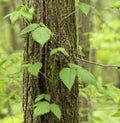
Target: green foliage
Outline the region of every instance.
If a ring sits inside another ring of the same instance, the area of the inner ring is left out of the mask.
[[[19,35],[23,35],[32,31],[36,29],[39,25],[39,24],[34,23],[32,24],[31,24],[24,28]]]
[[[61,116],[61,112],[59,106],[53,103],[53,104],[50,105],[50,109],[53,114],[60,120]]]
[[[31,7],[30,10],[27,6],[21,5],[19,7],[18,5],[18,9],[17,7],[15,11],[11,13],[6,16],[5,17],[5,18],[9,16],[10,16],[10,19],[13,24],[19,19],[22,17],[26,19],[29,23],[31,22],[33,18],[34,11]]]
[[[46,101],[41,101],[43,102],[36,103],[34,106],[36,107],[34,111],[34,117],[36,117],[47,113],[50,112],[50,103]]]
[[[36,76],[37,77],[39,72],[42,67],[42,63],[41,62],[37,62],[33,64],[30,64],[29,68],[28,66],[28,72],[32,75]]]
[[[59,75],[61,79],[65,85],[70,91],[74,83],[76,75],[76,70],[69,68],[64,68],[60,71]]]
[[[50,112],[51,111],[60,121],[61,115],[61,111],[59,107],[59,106],[54,103],[50,104],[50,95],[48,94],[41,94],[40,96],[39,94],[35,100],[34,108],[35,106],[34,113],[34,117],[36,117],[42,115],[43,115]],[[42,101],[43,99],[47,101]]]
[[[57,53],[57,52],[61,52],[62,53],[66,56],[68,57],[69,55],[63,47],[59,47],[57,48],[53,48],[55,49],[51,50],[50,54],[51,56]]]
[[[40,27],[38,28],[32,32],[32,36],[34,40],[43,46],[50,38],[52,34],[50,30],[46,27]]]
[[[118,1],[114,3],[110,8],[115,9],[120,9],[120,1]]]
[[[88,15],[89,11],[90,13],[91,6],[85,3],[79,1],[78,4],[79,7],[82,12],[86,15]]]
[[[81,82],[85,82],[89,84],[92,84],[96,86],[96,80],[94,76],[89,72],[83,68],[75,64],[69,63],[68,62],[68,66],[71,68],[64,68],[60,71],[59,75],[61,79],[66,86],[69,90],[71,89],[74,83],[76,75],[78,78],[78,80],[79,78]]]

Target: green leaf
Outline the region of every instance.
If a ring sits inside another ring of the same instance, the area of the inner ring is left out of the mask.
[[[93,7],[91,7],[93,12],[97,17],[101,18],[101,15],[99,11]]]
[[[32,32],[32,36],[34,40],[43,46],[50,38],[51,37],[51,33],[48,28],[44,27],[40,27],[38,28]]]
[[[81,11],[86,15],[88,14],[91,8],[91,6],[87,4],[82,2],[78,2],[78,5]]]
[[[85,82],[89,84],[95,85],[96,87],[97,83],[96,85],[96,80],[94,76],[89,72],[85,69],[81,67],[77,70],[77,75],[80,80],[81,81]]]
[[[76,70],[69,68],[63,68],[60,72],[59,74],[60,78],[68,89],[70,90],[72,87],[74,83],[76,74]]]
[[[120,117],[120,111],[118,111],[116,112],[111,116],[116,117]]]
[[[80,66],[72,63],[68,63],[68,65],[69,67],[77,70],[77,69],[82,68]]]
[[[26,6],[22,5],[21,9],[19,11],[24,18],[28,21],[31,22],[33,18],[33,14],[30,13],[30,8],[29,8]]]
[[[51,98],[49,94],[45,94],[44,98],[48,101],[50,101],[50,97]]]
[[[61,116],[61,111],[58,105],[54,104],[51,104],[50,107],[51,112],[60,120]]]
[[[42,63],[38,62],[36,62],[36,63],[29,66],[28,68],[28,72],[33,75],[37,77],[40,70],[42,66]]]
[[[40,24],[33,23],[35,24],[31,24],[23,29],[19,35],[22,35],[30,32],[37,28],[39,25]]]
[[[10,15],[10,19],[13,24],[19,19],[21,15],[19,14],[21,13],[14,11],[16,12],[11,13]]]
[[[54,48],[50,53],[51,56],[55,54],[60,51],[61,52],[66,56],[70,56],[69,55],[63,47],[57,47],[59,48]]]
[[[48,94],[40,94],[40,96],[39,94],[35,100],[35,102],[41,101],[43,99],[47,99],[45,100],[50,101],[50,95]]]
[[[34,118],[40,115],[43,115],[49,112],[50,112],[50,103],[49,103],[45,101],[37,103],[37,105],[35,106],[37,106],[34,111],[34,115],[33,113]]]

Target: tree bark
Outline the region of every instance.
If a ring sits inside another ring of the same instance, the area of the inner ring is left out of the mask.
[[[55,35],[43,48],[37,43],[33,41],[30,34],[26,35],[25,41],[24,54],[24,62],[27,63],[33,63],[37,61],[43,62],[43,66],[41,71],[46,77],[44,77],[40,73],[38,77],[35,77],[31,75],[26,71],[24,72],[23,81],[23,101],[24,119],[24,123],[79,123],[79,115],[78,113],[79,107],[78,92],[79,94],[78,88],[78,84],[77,79],[70,92],[64,85],[63,85],[59,78],[59,72],[63,67],[67,66],[67,62],[77,63],[77,50],[76,25],[75,14],[70,15],[72,16],[67,17],[67,14],[68,15],[74,11],[75,11],[75,1],[73,0],[23,0],[24,4],[35,9],[36,17],[33,22],[42,22],[48,26],[52,31]],[[60,121],[51,113],[49,113],[46,115],[41,116],[36,119],[33,119],[33,108],[34,100],[37,95],[43,93],[47,93],[51,95],[51,103],[55,103],[59,105],[61,109],[62,113],[62,117]],[[63,55],[59,53],[60,54],[55,56],[57,57],[50,57],[50,52],[53,48],[57,48],[55,47],[64,47],[67,51],[69,54],[69,58],[67,58]]]

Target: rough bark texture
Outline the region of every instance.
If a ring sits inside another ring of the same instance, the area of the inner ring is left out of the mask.
[[[77,24],[77,39],[78,45],[82,47],[82,54],[81,52],[79,56],[82,58],[83,58],[87,60],[89,60],[89,32],[91,31],[90,26],[91,28],[90,21],[90,14],[87,15],[87,16],[83,13],[80,11],[78,11],[76,16],[77,18],[76,22]],[[84,97],[80,96],[79,102],[81,113],[84,115],[80,117],[80,121],[82,122],[83,121],[88,121],[89,117],[89,109],[88,111],[89,107],[88,100],[87,101]],[[90,5],[90,0],[80,0],[80,2],[86,3]],[[80,63],[84,68],[88,69],[88,65],[86,63],[85,65],[83,61],[82,63]],[[81,82],[81,86],[80,84],[81,88],[87,87],[86,86],[86,84],[82,83]]]
[[[75,1],[73,0],[23,0],[24,4],[34,8],[35,9],[36,17],[35,22],[42,22],[46,24],[52,31],[55,35],[43,48],[37,43],[33,41],[30,34],[26,36],[25,41],[24,55],[24,59],[25,63],[33,63],[37,61],[41,61],[43,63],[42,72],[46,77],[50,79],[50,80],[47,79],[40,74],[38,78],[32,76],[26,71],[24,72],[23,83],[23,101],[24,119],[24,123],[79,123],[79,116],[78,112],[79,108],[78,102],[79,104],[78,97],[78,85],[77,80],[71,90],[72,91],[68,91],[68,89],[63,85],[58,76],[60,76],[58,74],[62,67],[63,67],[67,66],[67,62],[70,62],[77,63],[76,59],[77,59],[76,33],[75,20],[75,16],[74,14],[67,18],[65,18],[67,15],[74,11],[75,11]],[[62,113],[62,117],[60,121],[51,113],[48,114],[40,117],[36,119],[33,119],[33,108],[32,106],[34,102],[36,95],[41,94],[43,93],[49,93],[51,96],[51,103],[55,103],[59,105],[61,109]],[[50,57],[50,52],[53,48],[57,48],[55,47],[64,47],[70,55],[68,59],[63,55],[60,52],[57,56]]]

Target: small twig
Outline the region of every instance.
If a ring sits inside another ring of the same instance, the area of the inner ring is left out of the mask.
[[[76,10],[67,15],[68,16],[63,17],[61,21],[60,20],[60,24],[66,19],[68,18],[79,10],[80,9],[76,9]]]
[[[88,61],[84,59],[78,59],[81,61],[91,64],[103,67],[114,67],[120,69],[120,66],[116,65],[108,65],[96,63],[97,62]]]

